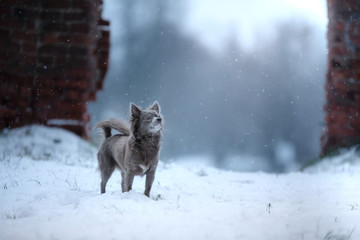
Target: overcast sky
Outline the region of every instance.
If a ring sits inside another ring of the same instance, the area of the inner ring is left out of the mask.
[[[218,48],[223,38],[235,33],[238,35],[242,44],[248,47],[252,47],[254,43],[255,38],[264,37],[270,37],[274,30],[274,23],[289,20],[296,18],[303,18],[307,20],[318,28],[324,38],[326,37],[325,33],[327,24],[327,15],[326,0],[255,0],[191,0],[187,9],[186,8],[185,28],[193,34],[196,34],[203,43],[213,48]]]
[[[327,11],[326,0],[232,0],[183,0],[183,8],[182,25],[184,32],[195,36],[206,46],[215,51],[221,51],[225,39],[232,35],[236,35],[242,45],[251,49],[259,43],[258,39],[268,39],[274,36],[275,27],[277,22],[291,21],[299,19],[305,19],[318,29],[318,38],[325,43],[327,22]],[[111,20],[112,38],[115,39],[120,33],[120,31],[114,31],[121,25],[119,15],[118,0],[106,0],[104,3],[104,18]],[[178,22],[179,20],[175,15],[174,19]],[[150,9],[145,9],[144,13]]]

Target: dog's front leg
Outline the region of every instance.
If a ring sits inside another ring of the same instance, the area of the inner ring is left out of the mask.
[[[152,170],[152,169],[146,173],[146,175],[145,190],[144,194],[149,197],[150,197],[150,193],[153,182],[155,178],[155,170]]]
[[[134,178],[134,174],[130,171],[126,171],[123,175],[124,176],[122,180],[122,192],[126,192],[131,190],[132,188],[132,186]]]

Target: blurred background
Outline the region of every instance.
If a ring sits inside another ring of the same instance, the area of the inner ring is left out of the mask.
[[[103,17],[111,22],[111,43],[110,64],[103,91],[98,93],[98,101],[89,105],[92,118],[92,126],[98,121],[109,118],[129,118],[129,101],[145,108],[156,100],[160,103],[165,120],[163,146],[160,159],[164,161],[186,161],[195,159],[220,168],[239,171],[285,172],[298,169],[305,163],[319,155],[321,130],[323,125],[324,82],[325,78],[327,46],[326,41],[327,13],[326,0],[275,0],[271,1],[261,0],[244,1],[240,0],[184,0],[180,1],[168,0],[104,0]],[[99,145],[101,141],[94,131],[94,141]]]

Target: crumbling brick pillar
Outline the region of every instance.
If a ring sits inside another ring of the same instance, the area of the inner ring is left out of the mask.
[[[28,124],[42,124],[50,126],[58,126],[72,131],[85,138],[89,137],[88,125],[90,117],[87,111],[88,101],[95,100],[96,91],[101,89],[108,65],[109,49],[109,22],[101,19],[102,0],[0,0],[0,129],[17,127]]]
[[[327,102],[324,108],[326,113],[326,123],[322,137],[322,156],[339,148],[345,147],[350,147],[354,145],[360,144],[360,0],[328,0],[328,15],[329,19],[328,28],[328,46],[329,50],[328,57],[328,69],[325,89]]]

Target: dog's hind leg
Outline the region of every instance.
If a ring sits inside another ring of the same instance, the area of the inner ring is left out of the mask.
[[[112,167],[103,169],[102,171],[101,169],[101,185],[100,183],[101,190],[101,194],[105,193],[106,185],[113,172],[115,168],[115,166]]]
[[[109,179],[114,171],[115,167],[115,164],[113,160],[112,159],[108,159],[104,156],[98,153],[99,167],[101,174],[101,185],[100,183],[101,194],[105,193],[106,185]]]

